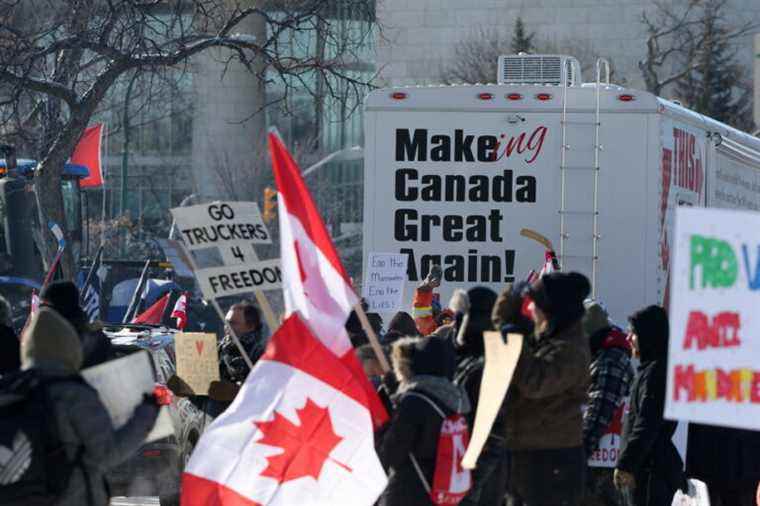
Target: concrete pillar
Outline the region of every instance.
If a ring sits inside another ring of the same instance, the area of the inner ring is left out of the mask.
[[[193,171],[198,191],[203,197],[211,198],[228,197],[229,193],[219,179],[220,170],[228,180],[232,174],[259,169],[265,165],[259,162],[265,154],[266,140],[266,119],[262,108],[265,103],[265,84],[255,74],[263,75],[261,62],[254,62],[253,72],[234,59],[229,61],[232,55],[229,49],[212,49],[199,54],[193,61],[193,85],[195,97],[195,108],[193,124]],[[233,32],[254,36],[261,42],[266,40],[267,30],[264,18],[252,15],[239,25]],[[238,198],[259,199],[259,195],[234,195]],[[246,174],[245,181],[251,181],[250,175]]]

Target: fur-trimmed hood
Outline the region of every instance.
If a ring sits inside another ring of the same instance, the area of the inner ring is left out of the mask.
[[[437,376],[423,375],[417,375],[407,382],[402,382],[399,387],[395,398],[401,398],[407,392],[414,391],[431,396],[436,401],[441,404],[448,410],[455,413],[464,414],[469,414],[471,407],[467,394],[463,388],[456,385],[448,379]]]
[[[420,337],[407,337],[395,341],[392,346],[392,359],[394,372],[399,382],[409,382],[414,376],[421,375],[439,376],[451,380],[456,368],[456,352],[451,341],[435,336]]]

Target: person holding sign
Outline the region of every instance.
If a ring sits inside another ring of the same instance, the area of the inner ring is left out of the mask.
[[[656,506],[670,504],[678,488],[686,493],[688,489],[683,469],[683,462],[672,440],[678,422],[664,420],[663,414],[665,401],[669,331],[668,315],[662,307],[653,305],[636,312],[629,318],[631,329],[629,336],[635,356],[640,359],[637,377],[632,387],[630,411],[625,419],[620,454],[614,474],[615,485],[626,494],[631,495],[635,506]]]
[[[590,283],[583,274],[554,272],[544,276],[518,295],[504,291],[496,302],[493,319],[505,340],[509,333],[527,333],[513,324],[514,316],[509,310],[517,305],[532,316],[535,326],[534,334],[526,339],[504,403],[506,445],[510,452],[509,489],[515,500],[524,502],[531,506],[579,505],[585,489],[585,453],[583,447],[581,406],[585,402],[589,375],[590,350],[580,322],[584,311],[583,302],[590,292]]]
[[[243,301],[233,305],[226,314],[225,323],[226,332],[224,338],[219,342],[220,375],[222,379],[235,384],[244,382],[250,370],[240,351],[230,336],[230,330],[234,331],[254,365],[263,354],[266,347],[267,341],[262,334],[262,322],[259,310],[252,302]]]

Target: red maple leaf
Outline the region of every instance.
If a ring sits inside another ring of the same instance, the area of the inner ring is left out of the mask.
[[[260,475],[273,478],[281,483],[308,476],[318,479],[322,469],[331,452],[343,439],[334,432],[328,408],[321,407],[308,398],[304,406],[296,411],[301,425],[296,425],[276,411],[272,421],[254,421],[254,424],[265,436],[256,443],[282,448],[282,453],[267,457],[268,466]],[[333,460],[337,464],[351,472],[345,465]]]

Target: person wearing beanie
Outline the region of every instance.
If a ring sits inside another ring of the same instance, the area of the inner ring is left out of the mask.
[[[115,353],[110,340],[98,326],[90,324],[87,315],[82,309],[79,302],[80,298],[79,290],[72,281],[55,281],[47,286],[40,294],[40,305],[53,308],[73,326],[80,338],[84,359],[82,369],[94,366],[115,358]]]
[[[630,327],[629,338],[635,355],[641,361],[632,387],[630,409],[625,418],[620,452],[614,475],[615,485],[626,494],[632,496],[634,506],[650,506],[670,504],[677,489],[687,492],[687,485],[683,469],[683,462],[672,440],[677,424],[673,421],[666,421],[663,416],[666,390],[669,326],[667,313],[661,306],[651,305],[629,316]]]
[[[586,455],[583,447],[582,406],[586,401],[586,391],[589,381],[590,352],[581,324],[585,309],[583,303],[590,292],[590,283],[583,274],[554,272],[544,276],[518,294],[505,290],[497,301],[492,319],[506,341],[510,333],[525,333],[524,344],[504,404],[506,413],[505,437],[509,455],[509,493],[516,502],[521,501],[531,506],[579,505],[585,490]],[[515,317],[515,311],[531,315],[534,325],[533,334],[528,334],[521,318]]]
[[[428,485],[432,484],[436,461],[437,447],[443,420],[438,411],[448,416],[455,413],[467,414],[471,409],[466,392],[451,381],[455,371],[455,356],[451,345],[439,337],[427,337],[403,338],[393,343],[391,356],[394,372],[399,383],[397,391],[393,398],[395,410],[384,434],[379,438],[378,455],[389,476],[388,485],[377,503],[381,506],[431,506],[431,500],[410,456],[413,455]]]
[[[583,435],[586,454],[590,457],[598,448],[600,439],[612,426],[619,427],[622,422],[625,401],[629,393],[634,374],[631,365],[631,351],[625,333],[610,321],[608,313],[600,302],[588,298],[584,303],[586,311],[582,321],[584,332],[588,336],[591,355],[591,362],[589,370],[591,379],[588,390],[588,401],[583,418]],[[586,502],[606,506],[616,506],[618,499],[618,493],[614,486],[612,469],[590,466]]]
[[[59,491],[54,506],[108,506],[110,499],[104,476],[106,472],[125,461],[137,451],[154,425],[159,408],[151,397],[137,407],[129,421],[117,431],[113,429],[110,417],[96,391],[85,383],[78,374],[83,361],[83,353],[79,337],[74,327],[61,315],[52,308],[41,306],[24,332],[21,341],[21,353],[22,371],[16,374],[36,377],[39,381],[37,388],[44,389],[45,410],[51,434],[56,434],[61,451],[50,453],[48,466],[52,487]]]

